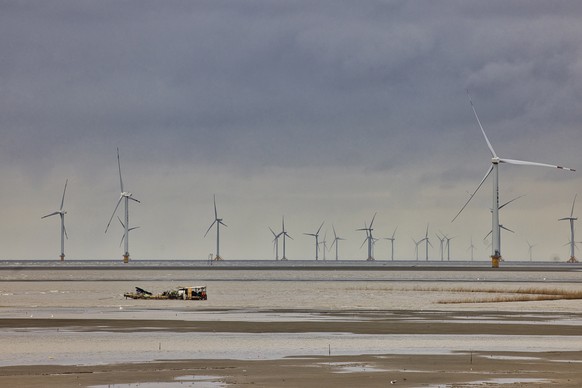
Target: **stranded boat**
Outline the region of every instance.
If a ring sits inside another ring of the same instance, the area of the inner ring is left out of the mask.
[[[135,292],[129,292],[124,294],[124,298],[139,299],[145,299],[166,300],[170,299],[175,300],[207,300],[206,286],[192,286],[188,287],[179,287],[174,290],[165,291],[158,295],[154,295],[150,292],[138,287],[135,288]]]

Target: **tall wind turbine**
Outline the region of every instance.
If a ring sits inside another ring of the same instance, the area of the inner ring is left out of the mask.
[[[449,237],[445,235],[444,237],[446,240],[447,259],[447,261],[450,261],[450,241],[456,237]]]
[[[279,234],[283,236],[283,255],[281,260],[284,261],[288,260],[286,257],[286,238],[289,238],[293,240],[293,238],[289,235],[285,229],[284,216],[282,218],[282,232]]]
[[[394,231],[392,235],[392,237],[386,238],[385,239],[390,241],[391,243],[391,260],[394,261],[394,250],[395,234],[397,230],[398,226],[397,226]]]
[[[528,246],[528,251],[530,263],[532,260],[532,255],[533,247],[535,247],[535,244],[531,244],[528,240],[527,242]]]
[[[215,224],[216,224],[216,230],[217,234],[216,239],[216,254],[214,260],[222,260],[222,257],[220,255],[220,225],[227,227],[227,226],[224,222],[223,224],[223,219],[218,217],[215,195],[213,197],[215,218],[214,220],[206,232],[204,236],[204,238]]]
[[[428,235],[429,225],[427,225],[427,227],[425,237],[423,240],[425,241],[426,251],[426,260],[427,262],[429,260],[428,251],[429,244],[432,248],[432,244],[430,242]]]
[[[274,237],[273,241],[275,252],[275,258],[277,262],[279,260],[278,247],[279,246],[278,241],[279,237],[281,237],[282,233],[276,234],[269,226],[269,229],[273,235]]]
[[[312,233],[304,233],[302,234],[314,237],[315,237],[315,259],[318,260],[319,242],[319,233],[325,221],[320,225],[320,226],[317,231],[318,232]]]
[[[123,259],[124,259],[124,263],[128,263],[129,259],[129,218],[129,200],[136,201],[134,202],[140,203],[140,201],[134,198],[132,193],[125,191],[123,182],[122,177],[120,163],[119,150],[117,147],[117,154],[118,166],[120,182],[121,194],[116,206],[108,223],[105,232],[106,233],[117,210],[123,199],[124,203],[124,211],[125,219],[124,226],[125,232],[124,230],[125,239]]]
[[[502,257],[501,250],[499,218],[499,177],[498,172],[499,168],[499,164],[503,163],[517,165],[523,165],[556,168],[571,171],[576,171],[572,169],[560,166],[540,163],[501,158],[497,155],[490,142],[482,126],[472,101],[468,92],[469,100],[478,125],[484,137],[492,156],[491,165],[480,183],[456,216],[454,217],[453,222],[468,204],[482,185],[489,175],[493,172],[492,219],[492,253],[491,255],[493,267],[498,267],[499,262]]]
[[[419,245],[425,240],[423,239],[419,240],[421,241],[416,241],[414,238],[412,239],[415,245],[416,262],[417,261],[419,260]]]
[[[474,251],[475,247],[473,243],[473,239],[471,236],[471,243],[468,249],[469,250],[471,251],[471,261],[474,261]]]
[[[334,233],[334,239],[330,247],[330,250],[335,244],[335,260],[338,261],[338,251],[339,241],[345,240],[345,239],[338,236],[337,235],[334,227],[332,224],[332,228]]]
[[[365,231],[366,233],[366,239],[363,241],[366,242],[367,240],[368,250],[368,256],[367,261],[373,261],[375,260],[373,256],[372,248],[373,240],[374,238],[372,234],[373,228],[373,223],[375,219],[375,217],[377,213],[375,213],[372,219],[369,227],[368,227],[365,222],[364,227],[365,228],[357,229],[357,231]]]
[[[440,244],[439,249],[440,247],[440,255],[441,261],[444,261],[444,243],[446,239],[445,235],[442,236],[437,233],[435,235],[439,240]]]
[[[62,262],[65,258],[64,247],[64,242],[65,236],[68,240],[68,237],[65,226],[64,219],[67,212],[63,210],[64,204],[65,195],[68,182],[68,178],[65,184],[63,193],[61,203],[59,210],[44,216],[40,218],[42,219],[56,215],[60,215],[61,225],[61,231],[60,235],[61,241],[61,251],[60,258]]]
[[[319,242],[319,244],[323,246],[323,259],[325,262],[326,258],[327,242],[327,240],[326,242],[327,234],[327,230],[324,235],[323,241]]]
[[[570,244],[570,258],[567,263],[574,263],[578,262],[578,261],[575,256],[575,247],[576,245],[575,240],[574,227],[574,223],[577,219],[577,217],[574,217],[573,214],[577,194],[576,194],[573,201],[570,217],[567,217],[559,219],[559,221],[564,220],[568,220],[570,223],[570,228],[571,234],[570,241],[569,246]]]

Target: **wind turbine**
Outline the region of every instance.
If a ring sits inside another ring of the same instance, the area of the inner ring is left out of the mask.
[[[134,202],[140,203],[140,201],[134,198],[132,193],[125,191],[123,182],[122,177],[120,163],[119,150],[117,147],[117,154],[118,166],[120,182],[121,193],[120,197],[112,214],[106,228],[105,233],[106,233],[117,210],[123,199],[124,203],[124,209],[125,219],[124,226],[125,232],[124,230],[125,239],[123,259],[124,259],[124,263],[128,263],[129,259],[129,241],[128,243],[129,237],[129,200],[136,201]]]
[[[415,245],[416,262],[417,261],[419,260],[419,249],[418,249],[420,244],[425,240],[423,239],[419,240],[421,241],[416,241],[413,237],[412,239]]]
[[[126,237],[125,229],[125,225],[119,217],[117,217],[123,228],[124,229],[124,233],[120,242],[120,248],[123,242]],[[127,232],[129,232],[136,229],[141,228],[138,226],[136,227],[129,228],[128,227]]]
[[[475,247],[473,243],[473,239],[471,236],[471,243],[468,249],[469,250],[471,250],[471,261],[474,261],[474,251]]]
[[[392,237],[386,238],[385,239],[390,241],[391,243],[391,260],[394,261],[394,248],[395,234],[398,227],[396,227],[392,235]]]
[[[227,227],[227,225],[223,223],[223,219],[218,217],[216,203],[215,194],[213,197],[215,218],[214,220],[206,232],[204,236],[204,238],[215,224],[216,224],[216,229],[217,233],[216,240],[216,255],[214,259],[215,260],[222,260],[222,257],[220,255],[220,225]]]
[[[444,237],[446,240],[447,259],[447,261],[450,261],[450,241],[456,237],[449,237],[445,235]]]
[[[319,242],[319,244],[323,246],[323,259],[325,262],[326,258],[327,242],[326,243],[327,234],[327,230],[324,235],[323,241]]]
[[[436,232],[435,236],[439,239],[440,245],[440,253],[441,261],[444,261],[444,242],[446,239],[446,238],[443,233],[443,235],[442,237],[437,233]]]
[[[285,229],[284,216],[282,218],[282,232],[279,234],[283,236],[283,255],[281,260],[284,261],[288,260],[286,257],[286,239],[287,237],[293,240],[293,238],[289,235]]]
[[[535,244],[533,245],[528,241],[527,240],[528,247],[529,259],[531,263],[532,259],[532,253],[533,247],[537,246]]]
[[[334,227],[332,224],[332,228],[334,233],[334,239],[330,247],[330,250],[335,244],[335,260],[338,261],[338,251],[339,241],[345,240],[345,239],[338,236],[337,235]]]
[[[364,240],[364,244],[367,240],[368,246],[368,256],[367,261],[374,261],[373,253],[372,251],[373,237],[372,233],[373,229],[372,227],[377,213],[375,213],[372,219],[369,228],[364,222],[364,228],[358,229],[356,230],[359,231],[365,231],[366,233],[366,239]],[[362,246],[364,245],[363,243]]]
[[[64,248],[64,242],[65,236],[68,240],[68,237],[65,226],[64,219],[67,212],[63,210],[64,204],[65,195],[68,182],[68,178],[65,184],[63,193],[61,203],[59,210],[44,216],[40,218],[42,219],[56,215],[60,215],[61,225],[61,251],[60,258],[63,262],[65,257]]]
[[[503,163],[517,165],[523,165],[556,168],[571,171],[576,171],[572,169],[560,166],[540,163],[501,158],[495,152],[482,126],[470,96],[467,92],[471,106],[477,122],[492,155],[491,165],[480,183],[456,216],[452,219],[455,220],[468,204],[482,185],[489,175],[493,172],[492,219],[492,252],[491,256],[492,260],[492,267],[498,267],[499,262],[502,257],[501,250],[499,216],[499,177],[498,172],[499,168],[499,164]]]
[[[274,240],[273,240],[275,252],[275,258],[277,262],[279,258],[278,251],[278,240],[282,233],[276,234],[269,226],[269,229],[273,235],[274,236]]]
[[[566,262],[571,263],[577,263],[578,261],[575,256],[575,247],[576,245],[575,240],[574,227],[574,223],[577,219],[577,217],[574,217],[573,214],[577,194],[576,194],[573,201],[570,217],[567,217],[559,219],[559,221],[563,220],[567,220],[570,222],[570,226],[571,236],[569,246],[570,244],[570,259]]]
[[[320,225],[316,233],[302,233],[305,235],[311,236],[315,237],[315,259],[318,260],[319,242],[319,233],[325,221]]]
[[[427,223],[427,227],[425,237],[423,240],[425,241],[426,251],[426,261],[430,260],[429,259],[428,254],[428,250],[429,244],[432,248],[432,244],[430,243],[428,235],[429,226]]]

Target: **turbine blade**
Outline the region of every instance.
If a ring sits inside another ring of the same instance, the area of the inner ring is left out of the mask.
[[[485,132],[480,121],[468,90],[467,89],[467,94],[473,111],[479,126],[486,141],[491,153],[493,157],[497,158],[497,156]]]
[[[106,228],[105,233],[107,233],[107,231],[116,212],[123,198],[122,196],[121,196],[118,201],[116,206],[111,216]]]
[[[122,177],[120,163],[119,148],[117,148],[117,155],[118,165],[120,181],[121,192],[123,193],[124,191],[124,189]]]
[[[68,179],[67,179],[65,184],[62,198],[62,199],[60,208],[61,212],[64,206],[64,202],[66,190],[67,189]]]
[[[52,216],[59,214],[61,214],[57,211],[55,212],[54,212],[50,214],[43,216],[40,218],[42,219]]]
[[[577,195],[576,193],[573,201],[573,203],[571,213],[571,218],[573,218],[573,213],[576,200]]]
[[[222,220],[217,221],[222,225],[226,227],[228,227],[228,225],[227,225],[223,222],[222,221]]]
[[[490,232],[482,239],[485,240],[492,234],[492,231],[488,231]]]
[[[332,223],[332,227],[334,235],[334,239],[337,239],[337,235],[333,224]]]
[[[140,203],[142,202],[137,199],[130,196],[129,198],[128,196],[129,199],[134,201],[138,203]]]
[[[215,220],[214,220],[204,235],[205,238],[206,236],[211,229],[217,221]]]
[[[319,235],[319,233],[325,221],[323,222],[322,223],[318,229],[316,233],[316,235]]]
[[[520,196],[519,196],[505,203],[500,206],[499,205],[499,209],[501,209],[507,205],[520,198],[525,196],[526,195],[522,195]]]
[[[125,229],[125,225],[124,224],[120,218],[121,217],[117,217],[117,218],[124,229]]]
[[[368,238],[366,238],[361,245],[360,248],[361,249],[368,240]]]
[[[64,234],[67,240],[68,240],[68,236],[66,228],[63,222],[63,228]]]
[[[502,163],[510,164],[515,165],[519,165],[534,166],[543,167],[556,168],[571,171],[577,171],[574,169],[560,166],[534,162],[525,161],[510,159],[500,159],[499,162]]]
[[[125,238],[125,230],[124,232],[119,245],[121,247],[123,242]]]
[[[377,214],[377,212],[375,212],[370,224],[369,229],[372,229],[372,226],[374,221]]]
[[[214,208],[215,218],[216,219],[218,219],[217,211],[216,202],[215,195],[213,195]]]
[[[139,227],[141,226],[138,226],[130,228],[127,230],[131,231],[137,229],[141,228]]]
[[[502,225],[500,225],[500,228],[510,232],[512,233],[516,233],[512,230],[507,228]]]
[[[479,189],[483,184],[492,171],[493,169],[493,165],[491,165],[487,171],[484,177],[475,190],[470,196],[466,203],[464,205],[457,214],[452,220],[453,223],[456,219],[461,213],[469,203]]]
[[[276,233],[272,230],[273,229],[269,227],[269,229],[275,238],[276,240],[277,236]]]
[[[285,233],[286,236],[292,240],[294,240],[289,234]]]
[[[397,226],[394,231],[392,237],[393,240],[395,238],[395,234],[398,228],[398,226]]]

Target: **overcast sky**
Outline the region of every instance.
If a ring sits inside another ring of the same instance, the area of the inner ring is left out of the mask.
[[[473,237],[476,259],[487,259],[491,252],[483,238],[491,230],[491,183],[490,179],[455,223],[450,222],[489,168],[491,156],[474,118],[466,94],[467,88],[498,156],[582,168],[580,149],[582,142],[582,4],[577,1],[162,1],[0,1],[0,259],[57,259],[60,252],[58,217],[39,218],[59,208],[64,182],[69,179],[66,201],[67,259],[121,259],[122,227],[116,222],[105,235],[104,231],[120,193],[115,152],[119,146],[125,186],[142,204],[130,203],[131,226],[141,226],[130,234],[130,253],[133,259],[206,259],[215,249],[214,232],[202,238],[213,219],[212,196],[216,193],[219,215],[229,227],[221,230],[221,255],[227,259],[273,259],[270,227],[279,232],[283,214],[292,240],[286,246],[290,259],[314,259],[314,240],[310,236],[324,220],[328,246],[332,241],[332,223],[341,237],[340,258],[365,259],[364,234],[356,231],[376,213],[375,236],[389,237],[397,226],[396,257],[414,259],[413,239],[420,239],[430,223],[431,259],[440,259],[435,231],[450,235],[452,259],[470,258],[469,245]],[[582,188],[582,174],[532,167],[500,166],[500,202],[526,195],[501,211],[501,223],[517,233],[502,233],[502,255],[508,260],[526,259],[530,241],[535,260],[568,259],[569,224],[556,220],[569,215],[575,193]],[[377,242],[375,258],[389,259],[389,241]]]

